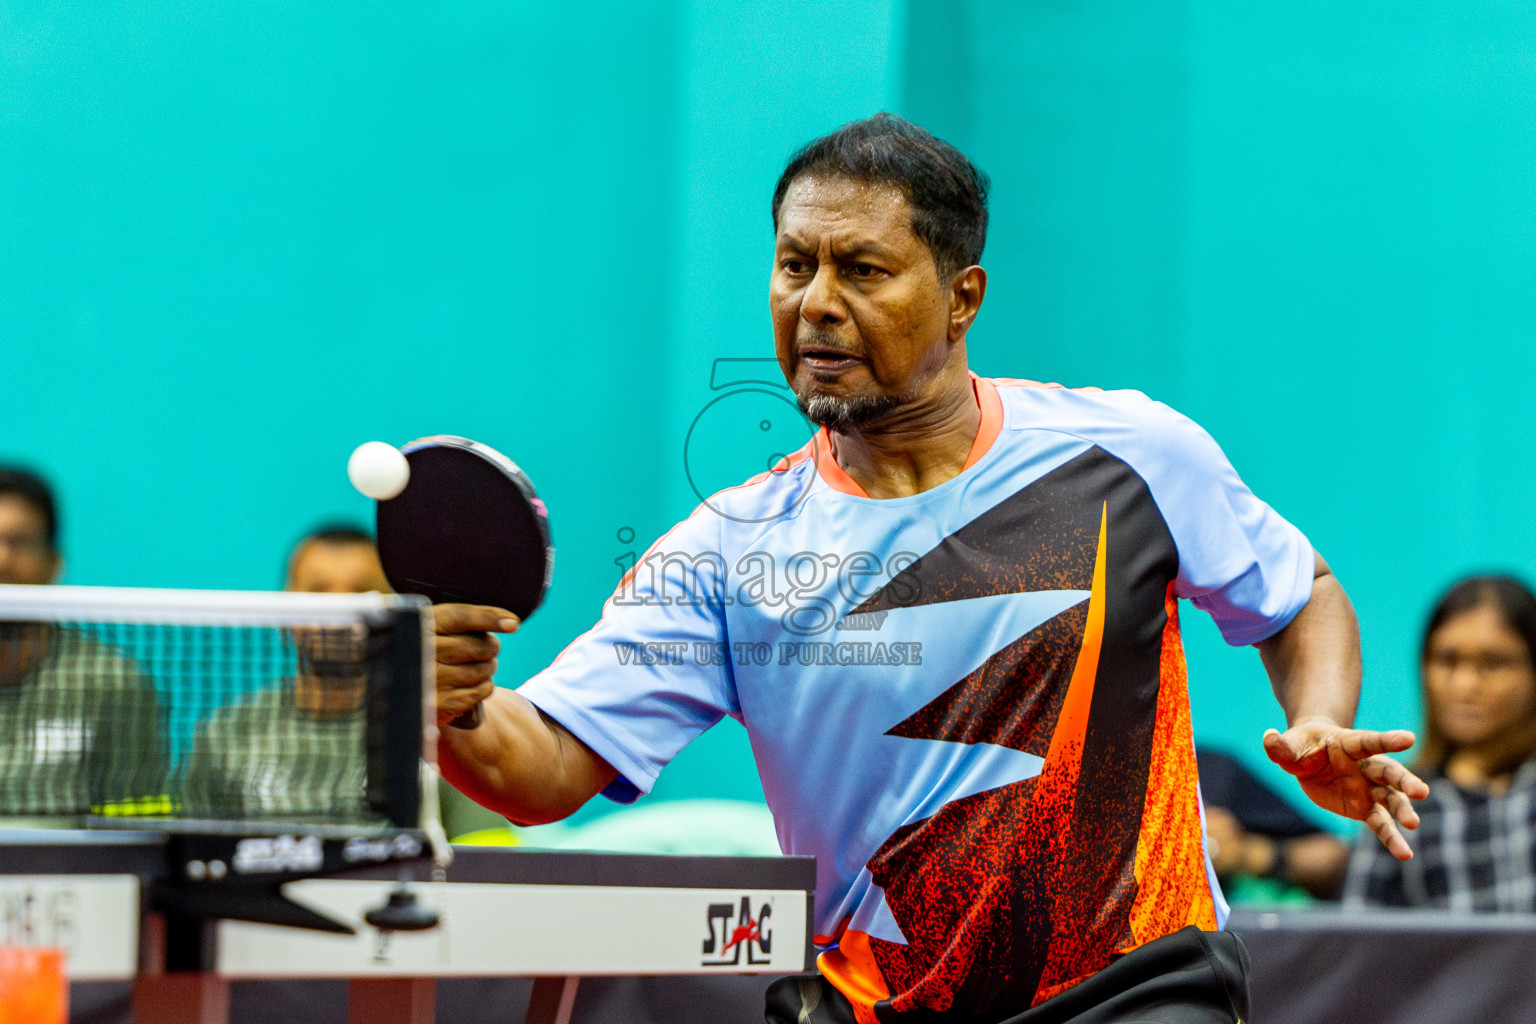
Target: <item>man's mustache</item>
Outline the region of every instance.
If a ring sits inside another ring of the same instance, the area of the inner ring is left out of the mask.
[[[831,352],[856,358],[861,357],[860,353],[841,342],[832,334],[821,329],[815,329],[808,336],[797,340],[797,351],[802,352],[812,349]]]

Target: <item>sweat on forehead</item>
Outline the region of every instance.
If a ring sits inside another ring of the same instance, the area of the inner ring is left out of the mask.
[[[873,206],[906,207],[908,203],[907,196],[895,185],[883,181],[853,178],[845,175],[807,173],[795,179],[787,188],[780,207],[781,214],[785,203],[841,204],[855,204]]]
[[[796,180],[787,190],[780,208],[778,228],[784,234],[794,234],[811,224],[834,228],[857,218],[858,226],[847,225],[855,230],[887,232],[894,228],[904,229],[904,233],[913,234],[912,210],[905,196],[895,187],[885,183],[853,180],[845,177],[829,177],[806,175]]]
[[[909,203],[912,232],[928,247],[944,277],[979,262],[984,247],[987,224],[987,177],[956,149],[902,118],[883,113],[849,124],[804,146],[790,159],[775,189],[772,206],[774,227],[778,230],[780,213],[789,190],[807,180],[832,182],[839,179],[889,186]]]

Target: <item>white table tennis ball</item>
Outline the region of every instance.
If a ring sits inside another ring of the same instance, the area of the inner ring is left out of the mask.
[[[406,456],[397,448],[382,441],[369,441],[358,446],[349,458],[347,466],[348,477],[355,488],[367,497],[380,501],[392,499],[401,493],[409,482],[410,471]]]

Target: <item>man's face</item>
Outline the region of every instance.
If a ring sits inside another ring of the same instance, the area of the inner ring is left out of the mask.
[[[362,705],[366,688],[366,629],[354,628],[295,628],[293,632],[304,670],[295,684],[294,697],[300,709],[311,716],[324,718],[349,715]],[[375,550],[371,544],[310,541],[305,542],[295,553],[291,562],[287,587],[288,591],[315,593],[361,593],[390,590]]]
[[[0,584],[50,584],[56,580],[61,563],[58,555],[47,543],[43,516],[27,500],[12,494],[0,495]]]
[[[320,593],[366,593],[371,591],[390,592],[390,587],[385,577],[377,554],[372,545],[360,543],[337,544],[313,541],[306,541],[291,559],[286,589],[295,592]]]
[[[788,381],[810,419],[833,426],[871,423],[918,397],[925,381],[941,368],[949,353],[950,308],[947,283],[941,282],[931,251],[911,230],[911,205],[897,188],[838,177],[801,176],[790,185],[780,206],[770,296],[777,358]]]

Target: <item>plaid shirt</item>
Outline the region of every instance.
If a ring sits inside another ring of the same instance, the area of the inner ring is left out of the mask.
[[[1536,762],[1534,758],[1517,769],[1508,792],[1497,796],[1461,789],[1439,773],[1425,774],[1431,797],[1415,804],[1422,822],[1416,831],[1403,831],[1415,857],[1406,863],[1395,860],[1368,829],[1363,830],[1351,857],[1344,892],[1345,906],[1377,905],[1407,907],[1440,907],[1461,911],[1536,912]]]
[[[48,631],[45,657],[22,678],[0,685],[0,816],[81,816],[91,813],[111,813],[115,804],[157,798],[164,792],[166,760],[162,712],[153,687],[136,663],[115,648],[74,629],[53,628]]]
[[[193,752],[186,768],[181,795],[184,813],[189,817],[233,820],[256,819],[366,821],[378,819],[366,804],[365,720],[362,709],[339,718],[318,718],[306,714],[295,704],[291,679],[279,687],[261,691],[216,712],[198,728]]]

